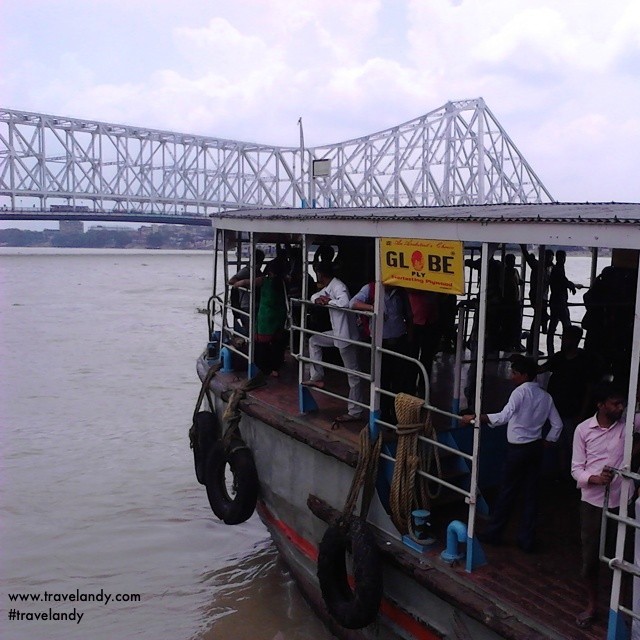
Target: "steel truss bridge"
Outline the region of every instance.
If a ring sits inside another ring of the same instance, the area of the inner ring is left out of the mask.
[[[305,148],[302,135],[300,147],[279,147],[13,110],[0,108],[0,217],[7,219],[63,218],[170,222],[196,224],[217,211],[240,208],[297,207],[416,206],[546,202],[554,200],[484,102],[482,98],[452,102],[401,125],[346,142]]]

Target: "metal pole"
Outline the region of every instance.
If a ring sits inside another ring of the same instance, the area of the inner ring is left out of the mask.
[[[377,238],[375,244],[375,288],[374,315],[370,320],[370,329],[373,353],[371,374],[372,380],[370,398],[370,431],[373,438],[377,437],[379,431],[376,421],[380,416],[380,394],[377,389],[381,379],[381,365],[382,355],[380,351],[382,347],[384,314],[384,289],[381,280],[381,256],[380,247],[381,239]]]
[[[305,149],[303,128],[302,117],[300,117],[298,121],[300,137],[300,171],[301,175],[300,180],[301,208],[305,208],[308,206],[305,197],[305,183],[304,160]]]
[[[593,286],[595,280],[597,275],[598,248],[599,247],[592,247],[591,252],[591,263],[590,280],[589,287]]]
[[[632,349],[628,395],[628,406],[633,409],[626,411],[624,448],[623,469],[629,470],[631,462],[635,414],[634,410],[638,388],[638,377],[640,365],[640,349]],[[618,629],[623,627],[624,623],[618,612],[620,603],[620,594],[622,578],[622,570],[616,567],[612,567],[614,571],[611,593],[609,624],[609,638],[616,638]],[[640,277],[637,276],[634,325],[632,345],[640,345]],[[622,485],[620,499],[620,518],[627,518],[628,504],[631,487],[635,485],[631,481],[625,480]],[[624,555],[625,538],[627,533],[627,526],[623,523],[618,521],[616,547],[616,558],[622,559]]]
[[[255,345],[254,343],[255,329],[254,325],[255,313],[255,296],[256,292],[255,279],[255,236],[254,232],[250,232],[250,255],[249,259],[250,273],[250,291],[249,320],[248,353],[248,378],[252,378],[257,373],[255,365],[254,356]]]
[[[489,254],[489,243],[482,243],[480,282],[478,310],[477,357],[475,399],[474,404],[476,416],[473,437],[473,462],[471,467],[468,530],[469,543],[474,537],[478,483],[478,463],[480,444],[480,432],[481,426],[480,417],[482,410],[483,383],[485,363],[486,308],[487,304],[487,289]],[[467,571],[471,571],[473,565],[472,550],[474,546],[470,542],[467,547]]]
[[[456,339],[456,349],[454,367],[454,381],[452,405],[451,412],[458,415],[460,408],[461,374],[465,335],[465,314],[466,308],[461,304],[458,313],[458,327]],[[453,425],[454,429],[458,424],[457,419]]]
[[[302,274],[302,291],[301,298],[306,301],[309,299],[308,282],[308,271],[309,267],[308,258],[307,237],[305,233],[302,236],[302,260],[301,264]],[[305,303],[300,306],[300,324],[302,331],[299,332],[298,351],[298,356],[302,356],[304,352],[304,340],[308,308]],[[302,382],[304,374],[304,364],[302,360],[298,358],[298,384]]]

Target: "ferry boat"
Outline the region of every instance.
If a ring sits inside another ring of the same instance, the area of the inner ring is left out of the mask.
[[[634,536],[637,525],[626,505],[633,497],[638,476],[632,466],[633,410],[626,415],[625,465],[614,471],[623,478],[623,502],[618,516],[605,507],[605,518],[617,521],[616,555],[608,558],[601,546],[603,576],[599,615],[587,629],[575,625],[586,598],[580,576],[579,493],[570,477],[542,474],[538,554],[527,554],[515,545],[515,535],[508,531],[503,547],[483,546],[477,535],[491,512],[506,442],[505,429],[462,425],[457,416],[466,409],[478,415],[502,408],[511,390],[508,375],[513,345],[492,345],[476,336],[491,336],[491,267],[497,257],[514,252],[524,283],[529,275],[519,247],[524,245],[543,262],[545,250],[560,248],[592,257],[589,287],[598,279],[602,265],[624,276],[632,294],[619,301],[633,318],[629,334],[624,334],[615,375],[624,380],[630,408],[637,406],[640,325],[638,258],[640,243],[640,204],[545,203],[393,208],[272,209],[227,211],[215,215],[217,279],[209,305],[207,345],[196,366],[202,384],[190,433],[197,473],[217,517],[233,526],[257,511],[305,597],[337,638],[429,639],[626,638],[639,614],[622,586],[640,573],[638,562],[623,558],[625,537]],[[259,243],[284,247],[305,259],[298,261],[300,291],[289,296],[286,327],[290,342],[278,377],[261,375],[256,365],[257,265],[252,264],[246,289],[251,297],[247,336],[236,328],[227,283],[239,265],[229,264],[228,246],[246,245],[250,262]],[[324,388],[305,385],[312,360],[307,340],[319,331],[308,320],[316,305],[310,302],[315,249],[331,245],[334,271],[353,295],[369,283],[374,300],[372,312],[340,310],[367,319],[371,339],[344,340],[366,354],[357,369],[348,369],[326,349]],[[454,308],[452,341],[437,356],[430,374],[419,360],[384,347],[384,290],[388,286],[437,291]],[[537,297],[525,307],[524,328],[529,334],[527,349],[543,362],[541,332],[545,304],[541,286]],[[400,358],[405,369],[413,368],[420,394],[387,389],[383,370],[391,358]],[[358,376],[366,388],[362,421],[335,422],[350,401],[346,375]],[[386,398],[396,412],[381,411]]]

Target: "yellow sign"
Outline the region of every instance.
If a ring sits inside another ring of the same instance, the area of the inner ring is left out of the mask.
[[[449,241],[394,238],[380,238],[380,247],[382,282],[387,285],[441,292],[452,294],[464,294],[464,275],[463,244],[459,241]]]

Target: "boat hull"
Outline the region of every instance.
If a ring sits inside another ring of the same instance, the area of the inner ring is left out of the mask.
[[[244,411],[239,424],[242,438],[253,453],[260,482],[259,516],[267,527],[281,555],[305,597],[333,634],[340,638],[392,639],[396,638],[430,640],[447,637],[465,637],[481,640],[518,637],[518,632],[506,627],[506,633],[500,633],[464,612],[464,597],[474,599],[474,594],[462,594],[465,576],[456,576],[461,570],[442,566],[436,580],[443,580],[442,571],[450,573],[449,579],[460,584],[460,597],[449,600],[440,596],[451,587],[425,587],[426,576],[432,573],[432,559],[411,550],[403,544],[379,501],[374,499],[368,518],[372,525],[383,556],[384,595],[379,615],[374,623],[358,631],[344,629],[331,617],[324,604],[316,575],[318,546],[332,514],[337,515],[344,505],[354,474],[354,465],[310,446],[301,436],[295,437]],[[499,616],[506,614],[494,612],[486,602],[486,617],[497,623]],[[217,394],[215,398],[217,414],[222,416],[226,403]],[[324,505],[324,509],[310,509],[309,501]],[[476,602],[469,604],[470,611],[484,605]]]

